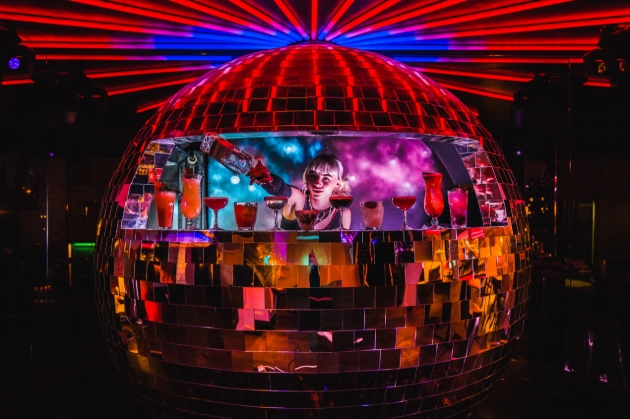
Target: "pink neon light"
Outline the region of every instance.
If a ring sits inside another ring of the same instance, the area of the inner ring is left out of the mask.
[[[303,38],[308,38],[308,33],[304,30],[296,17],[290,9],[287,3],[285,3],[285,0],[274,0],[275,4],[280,8],[285,15],[293,25],[294,27]]]
[[[241,0],[230,0],[230,2],[248,12],[252,15],[272,26],[281,32],[289,35],[292,31],[283,25],[252,6],[248,4]]]
[[[216,67],[213,65],[202,65],[200,66],[184,66],[161,68],[118,71],[96,72],[86,72],[86,75],[93,79],[103,78],[118,77],[133,76],[138,75],[161,74],[178,72],[208,70]]]
[[[494,9],[477,13],[468,14],[429,22],[422,24],[414,25],[392,30],[388,32],[393,35],[403,33],[456,24],[476,20],[510,14],[533,9],[550,6],[556,4],[564,3],[572,0],[546,0],[542,1],[537,1],[529,3],[521,4],[505,7],[498,7]]]
[[[562,64],[566,64],[570,61],[578,64],[583,63],[583,57],[550,58],[545,58],[537,57],[533,58],[527,57],[499,57],[485,58],[481,57],[473,58],[475,57],[467,58],[450,58],[444,57],[442,58],[438,58],[437,62],[452,63],[519,63]]]
[[[364,14],[345,25],[341,28],[330,35],[326,36],[325,40],[330,40],[346,32],[350,29],[372,17],[401,1],[402,0],[388,0],[371,10]]]
[[[180,79],[171,81],[155,83],[125,88],[115,89],[108,91],[108,95],[111,96],[127,93],[130,93],[157,88],[185,84],[189,83],[197,79],[199,77],[189,77],[191,78]]]
[[[331,19],[328,23],[324,28],[322,32],[323,35],[326,35],[334,25],[338,22],[341,17],[348,9],[352,4],[355,0],[344,0],[340,7],[336,11]]]
[[[317,22],[318,4],[318,0],[311,0],[311,39],[316,41],[317,37]]]
[[[452,6],[453,5],[466,1],[467,0],[449,0],[436,3],[426,7],[422,7],[410,12],[406,12],[394,17],[382,21],[353,32],[347,33],[345,37],[349,38],[379,29],[383,27],[392,25],[402,21],[406,20]],[[569,0],[561,0],[565,2]],[[390,33],[394,33],[392,30]]]

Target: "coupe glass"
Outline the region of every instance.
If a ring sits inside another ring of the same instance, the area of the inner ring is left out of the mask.
[[[411,208],[416,202],[416,197],[414,196],[402,195],[404,196],[396,196],[392,198],[392,202],[395,207],[403,211],[403,226],[400,230],[406,230],[410,229],[407,223],[407,210]]]
[[[338,209],[340,213],[340,222],[339,227],[334,230],[346,230],[343,226],[343,213],[346,208],[349,208],[353,201],[353,197],[346,192],[344,192],[336,188],[329,199],[330,205],[334,208]]]
[[[285,207],[288,201],[288,198],[283,196],[268,196],[263,198],[266,206],[274,211],[274,227],[268,231],[273,231],[280,230],[278,223],[278,211]]]
[[[438,173],[430,173],[424,172],[423,176],[425,183],[425,190],[424,207],[425,211],[431,218],[431,228],[437,229],[440,228],[438,224],[438,218],[442,213],[444,209],[444,201],[441,189],[442,174]]]
[[[218,226],[218,211],[226,206],[228,202],[228,197],[205,197],[204,202],[207,207],[213,210],[214,214],[214,225],[210,230],[214,231],[219,230],[224,230]]]
[[[182,214],[186,219],[186,225],[185,230],[194,230],[194,219],[201,213],[201,206],[200,185],[202,176],[199,174],[182,174],[182,180],[183,190],[180,205],[180,210]]]

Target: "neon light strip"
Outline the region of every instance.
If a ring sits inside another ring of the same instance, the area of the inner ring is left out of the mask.
[[[394,56],[393,59],[403,62],[414,63],[412,62],[427,63],[436,62],[443,63],[503,63],[507,64],[511,63],[516,64],[516,63],[549,64],[566,64],[570,61],[574,64],[579,64],[583,63],[583,57],[567,57],[563,58],[531,57],[473,57],[461,58],[418,56]]]
[[[377,41],[352,43],[347,42],[339,42],[340,45],[349,46],[356,48],[374,51],[474,51],[579,51],[586,52],[596,47],[596,43],[577,44],[573,45],[529,44],[481,44],[451,43],[443,44],[421,43],[406,42],[404,43],[396,42],[396,37],[386,42],[373,42]]]
[[[189,77],[191,78],[180,79],[172,81],[162,82],[149,84],[127,88],[115,89],[108,91],[108,95],[111,96],[127,93],[131,93],[141,91],[148,90],[156,88],[172,86],[190,83],[199,77]]]
[[[230,0],[230,2],[248,12],[254,16],[272,26],[278,30],[290,36],[296,40],[300,37],[296,33],[257,9],[241,0]]]
[[[36,60],[96,60],[111,61],[115,60],[120,61],[197,61],[201,60],[205,61],[224,62],[229,61],[233,58],[229,56],[205,56],[201,55],[193,56],[142,56],[120,55],[89,55],[67,54],[36,54]]]
[[[390,30],[389,34],[393,35],[427,29],[436,27],[440,27],[492,17],[515,13],[528,10],[564,3],[573,0],[544,0],[542,1],[537,1],[505,7],[500,6],[494,9],[477,13],[468,14],[455,17],[432,21],[422,24],[409,26],[397,29]]]
[[[280,8],[285,15],[293,25],[298,32],[303,38],[308,39],[308,35],[306,31],[302,27],[295,15],[291,11],[288,6],[285,2],[285,0],[274,0],[275,4]]]
[[[329,41],[346,32],[350,29],[372,17],[401,1],[402,0],[388,0],[383,3],[367,12],[368,13],[363,13],[357,18],[345,25],[341,28],[331,34],[326,36],[325,39]]]
[[[86,71],[85,73],[89,78],[94,79],[118,77],[123,77],[141,75],[159,74],[176,73],[187,71],[201,71],[216,68],[214,65],[202,65],[198,66],[184,66],[161,68],[148,69],[128,70],[121,71],[93,72]]]
[[[141,113],[146,111],[160,107],[164,102],[164,100],[161,101],[156,103],[155,103],[147,105],[140,107],[138,107],[136,111],[137,113]]]
[[[63,18],[12,13],[8,13],[0,11],[0,19],[14,20],[24,22],[40,23],[65,26],[126,32],[148,34],[174,36],[189,38],[196,37],[202,37],[204,34],[198,34],[188,31],[183,31],[154,28],[146,26],[134,26],[123,24],[108,23],[94,20],[79,20]],[[243,30],[229,30],[223,29],[222,32],[231,33],[235,35],[239,35],[243,34]]]
[[[318,0],[311,0],[311,40],[317,40],[317,17],[318,9]]]
[[[416,40],[449,39],[459,37],[484,36],[493,35],[501,35],[511,33],[515,33],[530,32],[548,30],[576,28],[587,26],[597,26],[609,24],[617,24],[620,22],[626,22],[630,21],[630,15],[612,16],[603,18],[556,22],[550,23],[539,23],[521,26],[503,27],[488,29],[482,29],[453,32],[447,32],[423,35],[417,35]]]
[[[447,1],[441,1],[428,6],[419,8],[410,12],[405,12],[400,15],[387,19],[353,32],[342,35],[346,38],[351,38],[368,32],[372,32],[383,27],[388,26],[426,14],[452,6],[467,0],[449,0]],[[568,0],[554,0],[557,1],[570,1]],[[391,34],[394,34],[394,31],[390,31]]]
[[[597,87],[604,87],[608,88],[613,86],[613,84],[609,82],[590,80],[586,82],[585,81],[584,86]]]
[[[98,50],[107,49],[155,50],[202,50],[217,49],[254,50],[276,46],[284,46],[286,43],[279,42],[275,44],[270,44],[269,42],[259,43],[244,43],[242,39],[239,43],[236,40],[231,42],[216,43],[137,43],[79,42],[34,42],[28,41],[27,43],[30,48],[53,48],[76,49]]]
[[[471,88],[456,85],[440,81],[439,83],[441,86],[450,90],[455,90],[470,93],[477,95],[503,100],[509,101],[513,102],[513,96],[503,94],[489,91]]]
[[[229,22],[235,23],[258,31],[273,36],[280,35],[274,30],[269,29],[240,18],[234,16],[224,12],[222,12],[207,6],[201,5],[195,2],[187,0],[170,0],[170,1],[181,5],[225,20]]]
[[[29,78],[27,79],[20,79],[6,80],[0,81],[0,85],[6,86],[13,85],[17,85],[30,84],[34,81]]]
[[[319,37],[325,37],[329,32],[334,25],[338,22],[341,17],[348,9],[352,4],[355,0],[343,0],[343,2],[333,15],[331,19],[321,32]]]
[[[149,17],[196,27],[200,27],[225,32],[229,32],[229,28],[202,21],[198,18],[190,18],[177,15],[170,11],[163,12],[152,10],[146,7],[136,7],[118,3],[99,0],[71,0],[71,1],[111,10],[118,11],[144,17]],[[240,19],[231,15],[184,0],[170,0],[184,6],[201,11],[209,15],[218,17],[232,23],[253,29],[270,36],[274,36],[278,35],[275,31],[256,25],[243,19]]]
[[[519,82],[527,82],[531,80],[531,78],[519,76],[513,76],[496,74],[484,73],[470,72],[454,70],[426,67],[417,67],[413,67],[423,73],[434,73],[444,75],[450,75],[476,78],[497,80]]]

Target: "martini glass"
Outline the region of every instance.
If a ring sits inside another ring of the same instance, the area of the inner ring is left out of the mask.
[[[228,197],[205,197],[204,202],[207,207],[213,210],[214,214],[214,225],[210,230],[214,231],[219,230],[224,230],[218,226],[218,211],[226,206],[228,202]]]
[[[407,210],[411,208],[416,202],[416,196],[403,195],[401,196],[396,196],[392,198],[392,202],[395,207],[403,211],[403,226],[400,230],[406,230],[410,229],[407,223]]]
[[[353,201],[353,197],[346,192],[340,191],[339,189],[335,189],[329,199],[330,205],[334,208],[338,209],[340,213],[340,226],[334,230],[346,230],[343,226],[343,211],[347,208],[349,208]]]
[[[274,227],[268,231],[276,231],[282,229],[278,225],[278,211],[285,207],[288,201],[288,198],[283,196],[268,196],[263,198],[266,206],[274,211]]]

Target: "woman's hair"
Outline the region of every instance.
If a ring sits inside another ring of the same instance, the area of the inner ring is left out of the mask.
[[[350,186],[347,180],[343,175],[343,166],[339,159],[335,155],[329,154],[320,154],[313,159],[304,170],[303,177],[304,188],[306,189],[308,184],[308,175],[313,172],[320,174],[328,174],[337,178],[340,184],[340,188],[343,192],[350,193]]]

